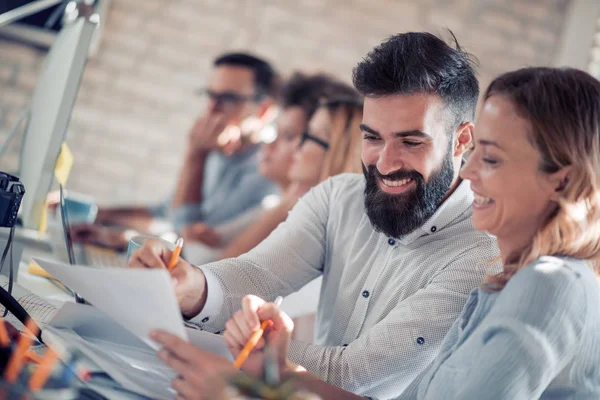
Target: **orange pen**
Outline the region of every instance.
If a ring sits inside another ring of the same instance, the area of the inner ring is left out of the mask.
[[[256,346],[263,334],[268,325],[273,323],[269,320],[266,320],[261,323],[260,329],[253,333],[252,335],[234,362],[234,366],[239,369],[243,364],[249,356],[254,347]],[[279,307],[283,299],[281,296],[276,298],[275,303]]]
[[[14,383],[18,377],[24,364],[27,351],[31,345],[33,340],[29,335],[22,334],[12,355],[5,371],[5,380],[10,383]],[[38,328],[36,323],[32,319],[28,319],[25,325],[28,330],[35,336],[38,334]]]
[[[58,354],[50,348],[48,348],[43,357],[41,362],[35,370],[31,377],[29,381],[29,386],[32,391],[35,392],[41,389],[45,384],[50,376],[55,365],[58,359]]]
[[[182,250],[183,244],[183,238],[179,238],[176,243],[176,245],[175,249],[172,254],[170,261],[167,267],[169,271],[172,270],[178,261]]]

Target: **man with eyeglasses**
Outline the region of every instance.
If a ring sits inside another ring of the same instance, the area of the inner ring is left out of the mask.
[[[214,68],[207,87],[199,92],[206,100],[206,107],[195,122],[188,136],[188,144],[174,194],[166,201],[155,207],[100,208],[96,224],[119,225],[145,231],[149,229],[153,218],[168,218],[178,232],[193,222],[203,222],[209,225],[217,225],[225,222],[260,204],[265,197],[278,191],[277,186],[260,174],[258,170],[260,144],[257,130],[261,125],[260,120],[271,111],[277,89],[277,74],[267,62],[253,55],[242,53],[227,53],[216,58],[213,63]],[[106,232],[96,225],[97,229],[92,226],[74,227],[74,237],[80,241],[100,242],[110,247],[111,240],[95,237],[95,233]],[[115,244],[123,245],[123,236],[120,231],[115,237]]]

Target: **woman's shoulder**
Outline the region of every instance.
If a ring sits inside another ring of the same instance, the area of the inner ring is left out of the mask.
[[[586,261],[560,257],[541,257],[520,269],[495,296],[492,308],[496,315],[509,318],[509,321],[518,320],[527,321],[528,325],[535,326],[546,332],[561,332],[568,327],[580,332],[588,320],[600,318],[598,311],[599,287],[596,276],[590,265]]]
[[[539,295],[545,293],[555,298],[562,295],[567,296],[581,296],[582,301],[590,300],[591,297],[597,297],[600,288],[597,276],[589,263],[583,260],[566,257],[552,256],[542,256],[524,267],[515,274],[509,281],[503,291],[510,292],[520,292],[524,290],[531,294]]]
[[[584,260],[577,259],[569,257],[551,256],[543,256],[530,263],[520,270],[514,277],[515,279],[519,274],[521,279],[533,279],[531,278],[563,282],[566,280],[569,282],[574,282],[583,279],[590,279],[595,280],[596,276],[590,264]]]

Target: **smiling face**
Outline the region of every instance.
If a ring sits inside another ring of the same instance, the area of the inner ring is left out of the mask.
[[[393,237],[400,237],[412,231],[423,224],[434,212],[450,191],[457,178],[457,172],[464,147],[470,140],[471,123],[463,124],[455,134],[451,129],[452,123],[447,120],[451,117],[448,109],[438,96],[426,94],[414,94],[412,95],[399,95],[365,99],[362,129],[364,136],[362,151],[363,169],[366,177],[365,202],[366,211],[375,229]]]
[[[462,177],[471,181],[471,187],[475,195],[473,206],[473,224],[476,229],[488,231],[498,237],[499,243],[506,240],[527,243],[552,211],[556,208],[557,176],[540,171],[541,156],[530,140],[531,124],[519,115],[513,104],[503,95],[494,95],[484,102],[474,135],[475,148],[461,172]]]

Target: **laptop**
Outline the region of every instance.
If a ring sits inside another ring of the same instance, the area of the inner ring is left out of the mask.
[[[59,201],[64,237],[67,250],[68,260],[71,265],[82,265],[98,267],[124,267],[126,263],[125,255],[120,254],[112,250],[90,245],[82,245],[73,243],[67,211],[65,204],[65,194],[62,185],[60,185],[60,203]]]

